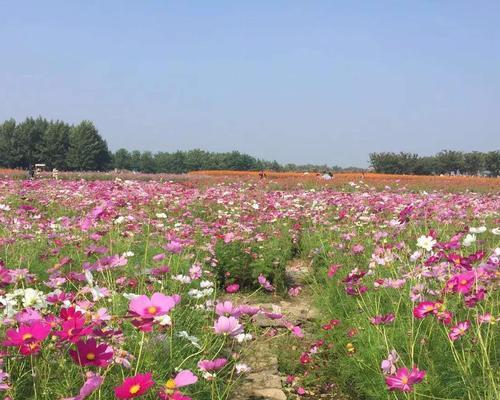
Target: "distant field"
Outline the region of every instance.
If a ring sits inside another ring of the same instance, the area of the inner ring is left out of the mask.
[[[430,176],[408,175],[397,175],[370,173],[365,173],[364,176],[360,173],[337,173],[332,180],[328,181],[323,180],[314,173],[278,172],[266,172],[267,180],[276,180],[280,182],[296,183],[303,182],[320,182],[324,185],[336,187],[351,183],[352,182],[358,184],[362,181],[368,185],[378,188],[382,188],[385,186],[396,187],[405,187],[411,189],[441,189],[454,191],[459,190],[463,190],[500,191],[500,178],[492,178],[469,176]],[[247,171],[194,171],[187,174],[191,176],[208,177],[224,178],[253,179],[259,179],[259,172]]]
[[[435,190],[462,191],[466,190],[486,192],[491,191],[496,192],[500,191],[500,177],[494,178],[467,176],[434,176],[412,175],[398,175],[371,173],[336,173],[332,180],[327,181],[313,173],[289,172],[280,172],[266,171],[264,182],[288,188],[298,185],[316,186],[317,185],[338,188],[348,185],[366,185],[380,189],[389,188],[393,189],[402,188],[413,190]],[[66,179],[107,180],[116,178],[138,180],[158,180],[182,182],[196,185],[217,182],[250,181],[260,181],[258,171],[208,170],[202,171],[193,171],[186,174],[154,174],[134,173],[129,171],[111,172],[59,172],[59,178]],[[0,176],[8,176],[22,179],[27,176],[26,171],[15,169],[0,169]],[[41,178],[51,178],[52,174],[48,172],[43,172]]]

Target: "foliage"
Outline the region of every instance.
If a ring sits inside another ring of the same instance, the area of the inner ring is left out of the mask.
[[[492,151],[484,153],[475,151],[466,153],[458,151],[444,150],[434,156],[420,157],[418,154],[385,152],[370,154],[370,163],[372,167],[376,172],[390,174],[428,175],[443,174],[458,174],[479,175],[486,174],[492,176],[499,176],[500,172],[500,151]]]

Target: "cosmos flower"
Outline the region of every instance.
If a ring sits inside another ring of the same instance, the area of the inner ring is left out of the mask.
[[[138,374],[134,376],[126,378],[125,379],[122,384],[114,389],[115,395],[118,399],[130,399],[138,397],[145,393],[154,385],[154,381],[151,379],[152,375],[150,372],[145,374]]]
[[[427,251],[431,251],[434,246],[436,245],[437,241],[431,236],[420,236],[417,240],[417,246]]]
[[[113,356],[113,350],[105,343],[98,345],[95,339],[90,339],[86,341],[79,340],[76,344],[76,350],[69,350],[69,353],[72,359],[78,364],[84,366],[106,367],[110,362]]]
[[[104,378],[99,375],[95,374],[91,372],[87,372],[86,377],[87,378],[85,382],[81,388],[79,393],[76,397],[66,398],[62,400],[83,400],[89,396],[103,384]]]
[[[198,377],[189,370],[183,370],[176,375],[174,379],[169,379],[159,393],[160,400],[175,400],[184,398],[182,393],[178,390],[179,388],[194,384],[198,381]]]
[[[448,335],[450,339],[450,340],[455,341],[459,339],[461,337],[465,335],[466,331],[470,328],[471,324],[470,321],[466,320],[468,321],[460,322],[451,328],[450,332]]]
[[[9,346],[18,347],[22,355],[26,355],[35,354],[39,352],[41,348],[41,342],[47,338],[51,330],[50,325],[43,322],[38,321],[30,325],[22,325],[15,329],[7,329],[6,334],[7,339],[3,343],[4,346]]]
[[[437,303],[428,301],[423,301],[425,302],[421,302],[416,306],[414,307],[413,311],[413,315],[418,319],[422,319],[426,317],[427,315],[432,314],[436,312]]]
[[[392,375],[396,373],[396,368],[395,364],[399,361],[399,356],[397,352],[393,349],[389,354],[387,359],[383,360],[381,364],[381,368],[386,375]]]
[[[415,367],[414,366],[410,372],[407,368],[403,367],[403,368],[398,369],[394,375],[387,376],[385,380],[389,390],[391,391],[395,390],[405,392],[411,392],[413,389],[413,385],[419,383],[425,378],[426,372],[422,371]]]
[[[214,324],[214,330],[216,334],[220,334],[224,335],[235,336],[243,332],[243,327],[236,318],[231,316],[230,317],[220,316]]]
[[[151,297],[151,299],[145,295],[138,296],[132,299],[129,305],[129,310],[136,315],[142,318],[154,318],[168,313],[180,300],[180,296],[166,296],[161,293],[154,293]]]
[[[209,372],[218,370],[224,367],[227,363],[227,359],[225,358],[216,358],[218,359],[210,360],[201,360],[198,362],[198,366],[201,370]]]

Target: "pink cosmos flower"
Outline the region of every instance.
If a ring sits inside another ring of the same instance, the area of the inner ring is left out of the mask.
[[[193,264],[189,270],[189,274],[191,279],[196,280],[196,279],[200,279],[202,275],[202,269],[200,265],[198,264]]]
[[[129,310],[136,315],[142,318],[153,318],[167,314],[180,300],[180,296],[166,296],[159,292],[152,294],[151,299],[145,295],[141,295],[132,299],[129,305]]]
[[[470,328],[471,324],[469,320],[463,322],[459,322],[458,324],[451,328],[451,330],[448,336],[453,341],[455,341],[461,337],[465,335],[466,331]]]
[[[396,373],[396,368],[395,363],[399,360],[399,356],[395,350],[391,350],[389,354],[387,359],[382,361],[381,366],[382,371],[383,370],[384,374],[391,375]]]
[[[232,336],[235,336],[243,332],[243,326],[239,323],[238,319],[231,316],[230,317],[220,316],[214,324],[214,330],[216,334],[220,334]]]
[[[125,379],[122,384],[114,389],[115,395],[119,399],[129,399],[138,397],[142,395],[148,391],[154,384],[154,382],[151,378],[152,374],[150,372],[145,374],[139,374]]]
[[[113,350],[105,343],[98,345],[95,339],[90,339],[87,341],[78,341],[76,344],[76,350],[69,350],[69,353],[75,363],[84,366],[106,367],[110,362],[110,361],[113,356]]]
[[[43,320],[42,319],[42,317],[39,312],[31,308],[26,308],[26,309],[20,312],[15,315],[15,319],[21,324],[26,324],[31,325],[35,322]]]
[[[237,307],[233,316],[238,317],[242,315],[245,315],[252,316],[256,314],[260,311],[260,308],[251,306],[249,305],[241,305]]]
[[[227,293],[234,293],[238,292],[240,288],[239,284],[233,283],[235,284],[232,284],[228,285],[225,289]]]
[[[406,392],[411,392],[413,389],[412,385],[419,383],[425,378],[426,372],[422,371],[415,367],[410,371],[404,367],[397,370],[395,375],[387,376],[385,380],[389,390],[392,391],[396,390]]]
[[[413,315],[418,319],[422,319],[426,317],[426,316],[435,312],[436,310],[437,303],[428,301],[423,301],[425,302],[421,302],[416,306],[414,307],[413,311]]]
[[[166,250],[174,254],[176,254],[180,253],[183,249],[182,243],[178,241],[174,240],[170,241],[165,247]]]
[[[351,247],[353,248],[351,249],[353,254],[361,254],[364,250],[364,246],[360,244],[357,244]]]
[[[302,288],[303,287],[298,286],[297,287],[293,287],[288,290],[288,295],[292,297],[296,297],[300,295]]]
[[[274,286],[270,283],[264,275],[260,274],[258,277],[258,281],[261,286],[267,291],[273,291],[275,290]]]
[[[174,379],[169,379],[159,393],[160,400],[179,400],[186,399],[182,393],[177,390],[179,388],[194,384],[198,381],[198,377],[189,370],[183,370],[178,373]]]
[[[227,359],[223,358],[217,358],[219,359],[211,360],[202,360],[198,362],[198,366],[201,370],[209,372],[218,370],[224,367],[227,363]]]
[[[61,330],[54,333],[54,335],[58,336],[61,340],[66,340],[70,342],[75,343],[80,340],[81,337],[89,335],[92,331],[92,328],[90,326],[86,326],[85,323],[86,322],[84,317],[77,317],[79,318],[70,319],[62,322],[61,326]]]
[[[334,264],[330,265],[327,272],[327,276],[330,278],[334,276],[339,268],[340,268],[340,265],[338,264]]]
[[[488,324],[497,322],[496,321],[496,320],[490,313],[486,313],[478,316],[478,323],[481,324],[483,324],[488,323]]]
[[[455,275],[447,282],[446,287],[447,289],[457,293],[465,294],[469,293],[473,286],[475,282],[475,271],[467,271],[467,272],[460,274]]]
[[[9,346],[18,347],[22,355],[26,355],[35,354],[39,352],[41,348],[41,342],[47,338],[52,328],[46,323],[37,321],[31,325],[22,325],[15,329],[8,329],[6,332],[7,339],[3,343],[4,346]]]
[[[104,379],[99,375],[95,374],[89,371],[86,375],[87,379],[81,388],[79,393],[76,397],[66,398],[62,400],[83,400],[89,396],[102,385]]]
[[[215,313],[218,315],[232,316],[230,315],[236,316],[238,310],[234,308],[232,302],[230,301],[225,301],[223,302],[218,302],[215,308]]]
[[[370,319],[371,323],[374,325],[388,324],[391,323],[395,320],[395,315],[392,313],[390,313],[386,315],[378,315]]]

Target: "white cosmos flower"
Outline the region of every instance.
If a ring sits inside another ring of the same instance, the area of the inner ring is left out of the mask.
[[[437,242],[433,237],[429,236],[421,235],[417,240],[417,246],[426,250],[427,251],[431,251],[434,246]]]
[[[469,232],[476,234],[485,232],[488,229],[484,226],[480,226],[482,227],[471,227],[469,230]]]
[[[154,320],[154,321],[159,323],[162,326],[170,326],[173,324],[169,315],[165,314],[165,315],[155,317]]]
[[[157,218],[162,219],[166,219],[167,217],[168,216],[164,213],[157,213],[156,216]]]
[[[132,251],[129,251],[125,252],[121,255],[126,258],[131,257],[133,257],[135,255]]]
[[[178,281],[184,284],[188,284],[191,283],[191,278],[188,276],[179,274],[179,275],[174,276],[173,279]]]
[[[92,272],[90,270],[86,270],[84,274],[85,274],[85,278],[89,286],[93,286],[94,282]]]
[[[120,216],[114,220],[114,224],[121,224],[125,221],[125,217],[124,216]]]
[[[494,228],[490,231],[495,235],[500,235],[500,228]]]
[[[472,245],[476,240],[476,235],[474,234],[467,234],[464,239],[463,241],[463,245],[466,247],[468,247]]]
[[[239,363],[235,365],[235,367],[237,374],[239,374],[246,373],[251,371],[251,369],[247,364]]]
[[[235,337],[238,342],[238,343],[242,343],[246,341],[252,340],[252,335],[250,334],[242,333],[235,336]]]
[[[24,295],[22,301],[24,307],[32,307],[36,309],[40,309],[46,307],[46,303],[45,298],[43,292],[30,288],[28,288],[24,290]]]
[[[200,284],[200,288],[206,289],[205,288],[213,287],[214,285],[214,283],[210,281],[208,281],[204,280],[206,281],[201,281]]]
[[[134,293],[124,293],[122,294],[127,300],[131,300],[137,297],[139,297],[139,295]]]

